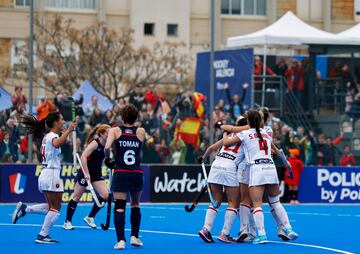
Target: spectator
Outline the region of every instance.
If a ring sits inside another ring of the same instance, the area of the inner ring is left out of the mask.
[[[289,90],[293,91],[301,106],[305,102],[303,101],[304,91],[304,70],[297,60],[293,60],[291,66],[286,70],[285,75],[287,78]]]
[[[17,86],[15,86],[15,93],[12,95],[11,99],[13,107],[11,108],[16,109],[17,109],[19,105],[23,105],[25,107],[26,102],[27,104],[27,99],[25,95],[22,92],[22,88]]]
[[[45,118],[51,112],[56,110],[56,108],[54,104],[48,99],[47,98],[43,98],[40,100],[40,104],[36,107],[37,115],[37,119],[40,121]]]
[[[9,132],[9,143],[10,151],[12,158],[13,162],[17,162],[18,158],[18,142],[20,142],[20,133],[18,127],[16,126],[16,122],[13,118],[9,118],[6,123],[5,129],[8,134]]]
[[[11,162],[13,161],[9,161],[9,157],[11,157],[11,150],[10,139],[10,135],[8,132],[4,132],[3,135],[3,140],[0,141],[0,160],[3,162]]]
[[[144,97],[146,103],[150,103],[151,104],[153,109],[155,109],[159,100],[160,97],[158,92],[155,86],[155,84],[152,84],[149,86],[150,90],[146,92],[145,97],[145,99]]]
[[[326,142],[326,138],[324,134],[320,134],[318,137],[318,144],[316,145],[315,160],[315,165],[321,166],[330,164],[329,163],[329,151],[330,147],[329,146]]]
[[[254,59],[254,63],[253,74],[256,75],[260,76],[264,75],[263,69],[264,67],[260,57],[259,56],[255,56]],[[262,78],[255,78],[254,88],[257,90],[262,89]],[[269,67],[265,66],[266,72],[265,70],[265,75],[267,75],[276,76],[276,75]]]
[[[218,106],[215,106],[213,113],[213,119],[214,123],[218,121],[223,121],[225,118],[225,113],[223,111],[222,112]]]
[[[84,113],[86,117],[90,118],[92,115],[94,111],[94,110],[99,108],[98,101],[98,97],[94,95],[94,96],[91,97],[91,102],[87,104],[84,108]]]
[[[59,94],[55,97],[54,102],[55,106],[57,107],[59,111],[62,115],[65,121],[72,121],[72,105],[73,101],[71,97],[70,98],[66,92],[64,92]],[[81,107],[78,107],[82,104],[83,100],[83,95],[81,92],[80,97],[80,99],[78,100],[74,100],[75,105],[76,107],[77,115],[81,115],[78,113],[83,113]]]
[[[343,150],[343,154],[340,160],[340,165],[343,166],[355,166],[356,164],[355,156],[351,153],[351,149],[349,145],[345,145]]]
[[[290,171],[286,170],[285,178],[285,182],[288,186],[288,201],[289,199],[291,204],[299,204],[298,197],[298,187],[300,179],[300,175],[303,170],[303,162],[299,159],[300,153],[301,152],[297,149],[289,149],[290,156],[288,160],[291,166],[293,174],[293,178],[290,178],[286,176],[290,173],[288,172]]]
[[[231,97],[228,84],[226,83],[225,82],[224,88],[230,104],[229,112],[231,113],[231,117],[234,123],[238,117],[244,113],[243,103],[246,96],[247,88],[248,88],[248,84],[246,83],[243,84],[243,89],[241,99],[240,99],[239,95],[236,94]],[[224,110],[220,108],[218,108],[221,110]]]
[[[102,114],[99,108],[95,108],[90,118],[89,123],[92,127],[94,127],[99,124],[102,123],[104,123],[104,118],[105,118],[104,114]]]
[[[287,72],[288,66],[284,58],[281,58],[277,64],[276,65],[274,69],[274,71],[277,75],[281,76],[285,76],[286,70]]]
[[[130,93],[129,98],[129,103],[133,104],[140,112],[141,108],[141,107],[144,102],[144,96],[141,90],[141,85],[137,84],[139,85],[136,85],[134,91]]]
[[[327,144],[329,148],[329,158],[328,165],[331,166],[336,166],[336,161],[338,161],[337,159],[340,155],[340,151],[334,146],[341,142],[343,134],[342,132],[341,135],[332,141],[331,137],[327,137],[326,140]]]
[[[175,165],[180,164],[185,164],[186,152],[186,144],[180,139],[178,139],[174,138],[170,143],[170,145],[169,146],[172,153],[171,158],[171,163]]]

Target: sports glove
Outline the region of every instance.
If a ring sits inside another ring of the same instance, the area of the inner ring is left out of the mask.
[[[107,157],[106,159],[105,157],[104,163],[108,168],[113,169],[115,168],[115,161],[109,157]]]
[[[204,162],[204,158],[202,156],[198,158],[198,163],[201,164]]]

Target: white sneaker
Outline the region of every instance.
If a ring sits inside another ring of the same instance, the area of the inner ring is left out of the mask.
[[[71,222],[71,221],[66,220],[63,225],[62,227],[66,230],[73,230],[74,228],[74,227]]]
[[[115,244],[114,249],[117,250],[121,250],[125,249],[125,241],[123,240],[121,240]]]
[[[87,216],[83,219],[87,224],[88,226],[95,229],[97,227],[95,223],[94,222],[94,218],[92,217]]]
[[[142,247],[143,245],[142,241],[138,238],[134,236],[131,236],[130,241],[131,245],[133,246]]]

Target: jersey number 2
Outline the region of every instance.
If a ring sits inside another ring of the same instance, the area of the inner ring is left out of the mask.
[[[230,151],[236,154],[237,152],[238,154],[238,150],[241,144],[239,141],[239,144],[238,142],[234,148],[226,147],[223,149],[226,151]],[[233,147],[232,145],[231,147]]]
[[[261,150],[265,151],[265,155],[268,155],[268,149],[265,149],[264,145],[263,147],[263,142],[260,140],[258,140],[259,144],[259,148],[261,152]],[[266,140],[264,140],[264,143],[267,148],[268,148],[268,145]]]

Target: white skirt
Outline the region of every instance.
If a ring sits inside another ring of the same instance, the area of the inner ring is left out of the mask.
[[[238,176],[238,181],[239,183],[249,185],[249,167],[246,162],[247,161],[244,161],[240,163],[238,167],[237,178]]]
[[[38,188],[40,192],[48,191],[53,192],[63,192],[63,184],[62,180],[60,176],[61,169],[48,169],[44,168],[41,172],[41,173],[38,179]]]
[[[249,186],[257,186],[269,184],[279,184],[276,168],[274,164],[256,164],[250,166]]]
[[[230,187],[238,187],[239,185],[237,177],[237,169],[235,163],[229,162],[231,163],[226,163],[225,164],[223,160],[216,160],[212,163],[210,172],[208,178],[208,182],[210,183],[217,184]]]

